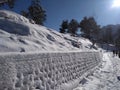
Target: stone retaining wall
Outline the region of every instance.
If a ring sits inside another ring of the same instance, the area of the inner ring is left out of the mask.
[[[63,53],[57,52],[59,53],[54,52],[52,53],[41,53],[31,54],[33,53],[25,54],[19,54],[21,53],[15,54],[4,54],[0,55],[0,90],[67,90],[67,88],[63,88],[62,85],[73,82],[74,81],[78,79],[86,72],[92,69],[97,66],[100,62],[101,60],[99,52],[75,52]]]

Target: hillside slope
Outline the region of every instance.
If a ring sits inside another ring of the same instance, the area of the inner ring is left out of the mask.
[[[10,11],[4,10],[0,10],[0,52],[20,52],[37,51],[65,51],[82,50],[88,50],[91,45],[91,42],[88,40],[84,38],[73,37],[68,34],[61,34],[58,32],[54,30],[32,23],[26,18],[20,15]],[[76,47],[75,44],[76,43],[77,43],[80,42],[82,47],[80,48]]]
[[[108,25],[103,27],[101,33],[101,34],[108,33],[107,29],[108,30],[110,30],[112,35],[113,39],[115,39],[119,37],[120,28],[120,24],[115,24],[117,25]]]

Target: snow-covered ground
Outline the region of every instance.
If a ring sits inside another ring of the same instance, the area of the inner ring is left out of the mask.
[[[89,40],[81,37],[73,37],[68,34],[61,34],[58,32],[54,30],[50,29],[46,27],[35,24],[26,18],[20,15],[13,12],[4,10],[0,10],[0,52],[30,52],[30,51],[34,52],[38,51],[40,52],[47,51],[51,52],[49,51],[77,51],[75,50],[81,51],[90,50],[90,48],[92,44]],[[95,71],[83,79],[80,83],[78,87],[73,90],[120,90],[120,81],[118,80],[118,76],[120,76],[120,59],[116,57],[112,57],[114,56],[109,52],[105,52],[104,50],[103,54],[103,58],[102,65],[97,68],[96,69]],[[76,44],[80,43],[80,47],[76,47]]]
[[[91,75],[89,75],[82,80],[78,87],[73,90],[120,90],[120,82],[118,78],[119,78],[120,74],[120,60],[119,58],[115,56],[114,58],[112,54],[113,53],[107,52],[103,52],[103,58],[102,65],[97,68]]]
[[[73,37],[68,34],[62,34],[56,31],[43,26],[42,26],[32,23],[26,18],[20,15],[10,11],[4,10],[0,10],[0,52],[21,52],[38,51],[65,51],[88,50],[92,44],[91,43],[88,39],[77,37]],[[81,43],[80,48],[76,47],[75,43],[76,44],[77,43],[79,42]]]

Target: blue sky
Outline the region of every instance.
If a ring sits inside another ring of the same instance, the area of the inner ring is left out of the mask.
[[[111,8],[113,1],[114,0],[42,0],[42,4],[45,9],[47,12],[47,17],[48,15],[46,23],[47,26],[52,28],[59,29],[61,23],[63,19],[68,19],[69,21],[74,18],[75,19],[79,21],[80,22],[83,18],[85,16],[94,16],[97,22],[102,26],[109,24],[115,24],[120,23],[120,8]]]
[[[112,5],[114,0],[41,0],[41,4],[42,6],[46,11],[47,16],[47,20],[45,22],[45,26],[58,30],[59,30],[60,25],[62,21],[62,20],[66,20],[66,19],[70,21],[72,19],[76,19],[79,23],[83,18],[85,16],[94,16],[98,24],[101,24],[99,25],[104,26],[108,24],[119,24],[120,22],[120,8],[111,8]],[[30,0],[18,0],[18,2],[16,3],[14,11],[19,12],[19,11],[24,9],[25,10],[30,3]]]

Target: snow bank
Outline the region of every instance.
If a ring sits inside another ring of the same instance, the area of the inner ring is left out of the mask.
[[[88,50],[91,48],[89,47],[93,44],[88,40],[83,38],[77,37],[73,37],[68,34],[61,34],[58,32],[54,30],[46,28],[46,27],[30,23],[28,19],[20,15],[10,11],[4,10],[0,10],[0,52],[23,52],[38,51],[42,51],[40,52],[47,51],[65,51]],[[80,48],[75,45],[79,42],[77,41],[81,42]]]
[[[113,56],[113,54],[109,52],[104,52],[106,53],[103,53],[102,65],[95,70],[94,71],[90,76],[89,74],[86,78],[85,76],[85,80],[86,82],[82,84],[81,82],[78,87],[72,90],[120,90],[120,80],[118,78],[120,75],[120,58],[117,57],[119,56],[115,57],[117,56]]]
[[[19,22],[24,23],[29,23],[29,20],[23,16],[20,15],[16,13],[6,10],[0,10],[0,18],[8,19],[14,22],[16,22],[21,23]]]
[[[15,54],[16,53],[7,54],[9,53],[4,54],[0,54],[0,90],[71,90],[77,86],[80,80],[80,77],[87,72],[92,69],[100,63],[101,59],[99,53],[100,52],[74,52],[64,53],[60,52],[54,53],[36,53],[35,54],[31,53],[25,53],[19,54],[21,53]]]

